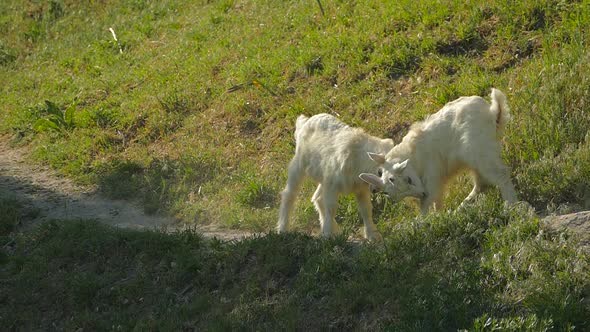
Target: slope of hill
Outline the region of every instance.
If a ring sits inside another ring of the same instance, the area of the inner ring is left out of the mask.
[[[590,54],[590,2],[544,0],[468,2],[419,0],[384,1],[288,1],[74,0],[29,1],[7,0],[0,2],[0,133],[14,146],[27,146],[31,163],[44,164],[79,183],[95,185],[109,198],[137,200],[146,212],[168,214],[188,225],[212,225],[264,232],[274,228],[280,192],[293,151],[292,131],[298,114],[330,113],[375,135],[400,139],[412,123],[462,95],[487,95],[493,86],[507,93],[513,117],[504,139],[503,157],[511,167],[519,196],[533,205],[539,214],[588,208],[590,195]],[[0,197],[0,325],[11,329],[40,330],[55,329],[78,330],[378,329],[411,331],[582,330],[590,329],[590,258],[568,232],[549,232],[526,207],[505,208],[496,191],[490,191],[465,210],[419,217],[411,200],[394,204],[379,196],[375,200],[375,218],[385,239],[383,244],[355,245],[341,237],[325,240],[299,234],[267,235],[229,243],[206,239],[189,231],[176,234],[116,229],[87,220],[56,220],[19,235],[14,229],[30,211],[16,199]],[[317,217],[309,200],[314,185],[306,183],[296,211],[295,229],[307,232],[317,229]],[[360,226],[353,198],[342,197],[338,216],[347,236]],[[446,199],[455,208],[471,188],[465,175],[454,183]]]

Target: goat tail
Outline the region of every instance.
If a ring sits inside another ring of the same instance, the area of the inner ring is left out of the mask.
[[[296,119],[295,138],[296,142],[298,139],[299,133],[304,125],[307,121],[310,118],[304,115],[301,115]]]
[[[498,89],[492,88],[491,97],[491,105],[490,109],[491,113],[495,115],[497,132],[501,136],[505,128],[511,117],[509,108],[506,96]]]

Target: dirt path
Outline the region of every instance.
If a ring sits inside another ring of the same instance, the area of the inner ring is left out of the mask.
[[[12,148],[6,143],[7,139],[0,136],[0,196],[10,196],[14,197],[24,204],[28,213],[25,217],[25,227],[47,220],[56,219],[96,219],[113,226],[138,229],[163,229],[167,231],[172,231],[180,229],[175,219],[171,217],[145,214],[141,208],[129,201],[115,200],[106,199],[97,193],[95,188],[89,187],[82,187],[65,178],[59,176],[46,167],[32,165],[26,162],[24,157],[29,153],[25,148]],[[582,245],[590,250],[590,210],[561,216],[550,216],[543,219],[543,224],[550,230],[566,228],[582,238]],[[233,240],[242,238],[252,235],[252,233],[232,230],[219,229],[214,226],[197,226],[197,231],[208,237],[215,237],[222,240]]]
[[[172,231],[179,229],[176,220],[172,217],[145,214],[141,208],[128,201],[107,199],[96,193],[96,188],[79,186],[68,179],[61,177],[46,167],[32,165],[26,162],[24,157],[29,153],[25,148],[10,148],[5,138],[0,137],[0,197],[5,196],[14,197],[24,205],[27,212],[24,222],[25,228],[40,222],[53,219],[96,219],[113,226],[138,229],[161,229]],[[225,240],[231,240],[245,237],[252,234],[246,232],[218,229],[212,226],[207,226],[196,229],[208,237],[215,237]]]

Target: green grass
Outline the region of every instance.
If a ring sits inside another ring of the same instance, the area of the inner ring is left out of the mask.
[[[171,234],[116,229],[91,221],[55,221],[46,223],[34,231],[19,235],[0,271],[0,323],[7,329],[44,330],[48,329],[83,330],[283,330],[306,329],[436,331],[464,329],[475,331],[550,331],[585,330],[589,328],[590,256],[576,247],[576,243],[565,234],[547,235],[536,220],[524,210],[500,208],[490,199],[478,201],[475,206],[460,213],[440,214],[422,221],[404,222],[394,225],[383,245],[359,245],[348,242],[342,237],[325,240],[298,233],[279,235],[273,233],[236,242],[209,240],[189,231]]]
[[[0,8],[0,59],[1,97],[0,132],[11,134],[15,143],[32,145],[32,159],[44,163],[81,182],[97,184],[110,197],[136,199],[144,203],[146,211],[170,213],[188,223],[214,222],[223,226],[267,230],[273,227],[278,206],[277,194],[285,182],[287,164],[293,153],[292,131],[297,114],[335,113],[352,125],[362,126],[375,135],[401,139],[410,123],[438,110],[446,102],[463,95],[487,95],[492,86],[507,92],[514,117],[506,133],[504,157],[512,168],[519,195],[541,211],[562,204],[584,205],[590,174],[586,132],[590,124],[589,59],[585,51],[589,39],[590,7],[588,2],[535,1],[471,3],[412,1],[391,3],[323,1],[324,16],[315,1],[249,3],[241,1],[186,3],[182,1],[127,1],[100,3],[75,3],[58,0],[48,2],[4,1]],[[451,189],[449,200],[454,206],[470,189],[463,179]],[[389,209],[386,220],[403,220],[414,208]],[[310,205],[303,201],[297,213],[307,215]],[[311,184],[303,188],[306,199],[313,191]],[[300,229],[309,229],[311,222],[299,221]],[[117,43],[109,31],[111,27],[117,32]],[[351,223],[358,225],[358,217],[353,213]],[[46,124],[50,118],[59,129]]]

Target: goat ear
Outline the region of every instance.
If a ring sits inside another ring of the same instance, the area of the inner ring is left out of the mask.
[[[359,176],[360,179],[367,183],[371,185],[374,185],[376,188],[381,189],[383,188],[383,184],[380,177],[377,176],[373,174],[367,173],[361,173]]]
[[[404,171],[407,166],[408,162],[408,159],[406,159],[406,160],[400,163],[395,164],[393,167],[393,169],[396,173],[400,173]]]
[[[384,155],[370,152],[366,153],[368,154],[369,158],[375,162],[380,165],[384,164],[386,160]]]

